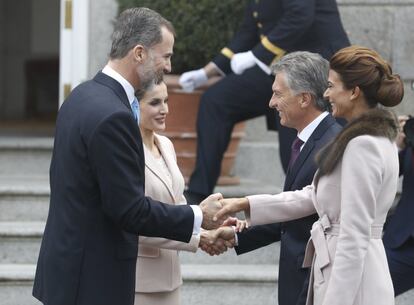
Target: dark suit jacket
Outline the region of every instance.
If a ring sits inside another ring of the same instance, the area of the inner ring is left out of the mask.
[[[305,248],[310,235],[310,231],[313,223],[318,219],[317,214],[315,214],[304,218],[288,222],[257,226],[238,234],[238,244],[236,251],[238,255],[257,249],[277,241],[281,241],[281,247],[279,267],[279,291],[278,293],[279,305],[286,305],[305,304],[306,298],[307,286],[305,282],[307,278],[308,271],[302,268]],[[315,154],[338,134],[342,128],[331,115],[327,115],[320,123],[306,143],[299,155],[294,165],[287,174],[284,187],[284,191],[290,191],[299,190],[312,183],[313,177],[316,171],[317,167],[315,163]]]
[[[138,246],[138,234],[163,237],[188,242],[192,235],[194,215],[190,206],[174,206],[160,203],[144,196],[144,157],[142,141],[137,124],[133,117],[125,91],[117,81],[102,73],[98,73],[94,79],[76,87],[59,110],[50,173],[51,196],[49,213],[40,251],[33,290],[33,295],[45,304],[56,305],[130,305],[134,304],[135,270]]]
[[[412,148],[409,147],[400,153],[400,174],[404,175],[401,197],[399,202],[392,216],[388,220],[386,224],[384,238],[383,236],[383,241],[386,248],[395,249],[399,248],[406,242],[408,238],[412,237],[414,233],[414,223],[413,219],[414,215],[414,175],[413,152]],[[414,249],[411,253],[414,259]],[[405,253],[409,253],[411,251],[404,251]]]
[[[237,53],[251,50],[259,60],[268,65],[277,60],[286,52],[299,51],[309,51],[317,53],[328,59],[338,50],[349,45],[349,41],[340,19],[337,5],[335,0],[250,0],[246,7],[244,18],[240,27],[227,47],[212,61],[225,73],[231,73],[230,61],[231,53]]]

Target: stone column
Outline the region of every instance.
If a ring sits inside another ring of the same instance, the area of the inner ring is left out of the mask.
[[[89,78],[93,77],[98,70],[102,69],[107,62],[111,44],[110,39],[113,29],[113,22],[118,14],[118,5],[116,0],[90,0],[90,9],[89,44],[89,55],[88,74]]]

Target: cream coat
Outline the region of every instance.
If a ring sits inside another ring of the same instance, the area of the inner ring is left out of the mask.
[[[317,189],[312,185],[299,191],[282,193],[277,195],[263,195],[249,196],[250,208],[249,222],[254,225],[286,221],[306,216],[317,212],[320,218],[313,226],[303,265],[312,265],[312,270],[307,305],[394,305],[394,293],[381,236],[383,223],[396,194],[398,178],[398,155],[396,145],[386,138],[365,135],[356,137],[348,143],[342,159],[332,173],[320,179]]]
[[[136,281],[136,292],[160,292],[171,291],[180,286],[182,282],[179,259],[177,250],[182,250],[196,252],[199,244],[199,238],[194,235],[191,239],[189,243],[185,243],[161,238],[139,237],[139,248],[137,264]],[[145,160],[145,194],[156,200],[172,204],[187,204],[183,193],[185,184],[184,179],[176,163],[176,155],[173,145],[169,139],[163,136],[155,135],[155,140],[160,151],[170,171],[172,178],[172,186],[168,182],[169,180],[155,158],[148,149],[144,146]]]

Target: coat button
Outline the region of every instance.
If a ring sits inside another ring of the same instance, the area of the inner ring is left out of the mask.
[[[253,17],[256,18],[258,17],[258,12],[256,11],[253,12]]]

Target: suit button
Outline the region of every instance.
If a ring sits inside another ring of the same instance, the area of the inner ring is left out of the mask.
[[[281,229],[281,234],[285,234],[285,229]]]
[[[257,27],[260,28],[262,28],[262,23],[258,22],[260,23],[257,23]]]
[[[258,17],[258,12],[256,11],[253,12],[253,17],[256,18]]]

